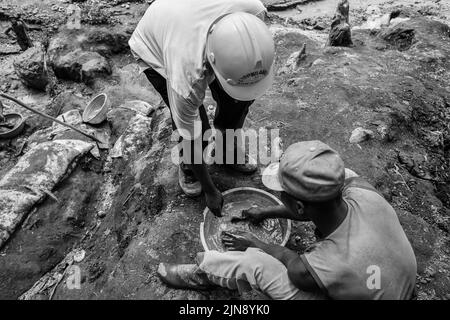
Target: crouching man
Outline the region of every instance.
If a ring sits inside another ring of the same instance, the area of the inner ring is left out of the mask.
[[[183,144],[183,160],[178,168],[179,184],[184,193],[191,197],[199,196],[203,190],[208,208],[217,216],[221,215],[223,200],[221,193],[213,182],[203,158],[202,142],[210,128],[207,114],[203,102],[208,86],[217,105],[214,118],[214,128],[222,133],[228,129],[237,130],[242,128],[249,110],[255,99],[261,97],[273,82],[274,42],[270,31],[263,21],[266,15],[266,9],[260,0],[156,0],[147,10],[130,38],[129,45],[143,72],[169,108],[171,113],[173,130],[178,133]],[[215,150],[215,158],[225,158],[224,154],[231,155],[232,161],[218,161],[232,169],[245,174],[254,173],[257,169],[256,161],[232,141],[223,141],[223,150]],[[239,154],[243,155],[241,161],[237,159]]]
[[[243,216],[255,224],[267,218],[287,218],[301,221],[312,220],[322,238],[301,255],[284,247],[264,243],[247,232],[223,232],[222,240],[229,252],[210,251],[200,254],[197,265],[186,265],[160,264],[158,274],[165,283],[178,288],[206,289],[214,285],[243,291],[254,289],[273,299],[311,299],[320,298],[343,299],[411,299],[414,290],[417,265],[413,250],[392,207],[370,184],[347,169],[339,155],[327,145],[319,141],[307,141],[291,145],[283,155],[279,164],[267,167],[263,179],[265,185],[276,191],[281,191],[281,199],[285,206],[244,211]]]

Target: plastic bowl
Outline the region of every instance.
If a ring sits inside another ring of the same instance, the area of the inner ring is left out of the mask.
[[[283,204],[277,197],[265,191],[259,189],[247,187],[242,187],[229,190],[223,193],[224,203],[224,208],[228,204],[239,202],[239,201],[250,200],[252,204],[261,207],[274,206]],[[224,251],[224,249],[217,239],[220,231],[218,218],[214,216],[210,210],[207,208],[203,211],[205,221],[200,224],[200,236],[203,247],[205,251],[213,250]],[[274,243],[283,246],[285,246],[289,239],[292,225],[291,220],[285,219],[278,219],[281,233],[281,241]],[[222,214],[227,215],[227,211],[223,210]]]
[[[98,124],[106,120],[107,113],[110,106],[110,102],[107,95],[105,93],[101,93],[93,98],[89,103],[85,109],[82,116],[83,122],[93,124]]]
[[[7,123],[14,123],[14,127],[12,129],[8,129],[3,127],[0,130],[0,139],[8,139],[13,138],[17,136],[23,131],[25,124],[24,117],[20,114],[15,113],[12,113],[8,114],[4,114],[4,117]]]

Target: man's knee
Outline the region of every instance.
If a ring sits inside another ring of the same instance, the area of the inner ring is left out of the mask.
[[[248,272],[252,273],[255,277],[255,278],[263,276],[263,278],[266,273],[270,273],[274,270],[278,269],[280,262],[271,256],[259,249],[253,248],[248,248],[242,258],[242,267]]]

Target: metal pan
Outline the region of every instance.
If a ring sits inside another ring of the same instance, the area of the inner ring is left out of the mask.
[[[224,207],[228,204],[235,202],[251,199],[251,202],[258,207],[262,207],[282,205],[282,202],[275,196],[265,191],[259,189],[248,187],[242,187],[229,190],[223,193],[224,201]],[[216,241],[218,232],[218,217],[217,219],[207,207],[203,212],[204,220],[200,225],[200,236],[203,247],[205,251],[213,250],[224,251]],[[282,241],[276,244],[283,246],[285,246],[289,239],[291,232],[292,225],[291,220],[285,219],[278,219],[280,228],[281,226]],[[224,215],[227,215],[227,212],[223,212]]]

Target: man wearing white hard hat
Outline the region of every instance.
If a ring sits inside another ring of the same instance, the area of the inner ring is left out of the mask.
[[[312,299],[319,298],[342,299],[410,299],[414,293],[417,265],[413,250],[401,226],[394,210],[384,198],[367,182],[345,167],[339,155],[327,145],[319,141],[306,141],[293,144],[284,152],[279,164],[271,165],[263,174],[263,182],[269,188],[281,192],[281,199],[286,206],[259,209],[253,208],[243,212],[243,217],[257,224],[267,218],[289,218],[295,220],[311,220],[321,233],[321,239],[300,255],[296,252],[280,246],[264,243],[248,232],[242,231],[223,232],[222,241],[229,251],[225,252],[209,251],[198,255],[198,264],[186,264],[178,265],[161,263],[157,273],[166,284],[179,288],[206,289],[217,286],[244,291],[253,289],[273,299]]]
[[[214,128],[222,132],[228,129],[242,129],[250,105],[270,87],[273,81],[274,44],[271,33],[263,21],[267,11],[260,0],[156,0],[147,10],[131,37],[129,44],[133,53],[138,59],[141,69],[169,107],[171,112],[173,129],[177,130],[184,142],[189,141],[193,147],[193,154],[188,164],[184,158],[179,170],[179,185],[188,196],[197,196],[204,190],[207,205],[215,215],[220,215],[223,199],[220,192],[213,183],[204,163],[194,163],[193,159],[203,159],[203,150],[192,142],[210,128],[203,102],[208,86],[217,105],[214,122]],[[243,173],[253,173],[258,167],[246,157],[245,163],[229,163],[230,167]],[[225,141],[225,148],[234,141]],[[195,129],[201,122],[201,130]],[[232,151],[237,154],[237,150]]]

